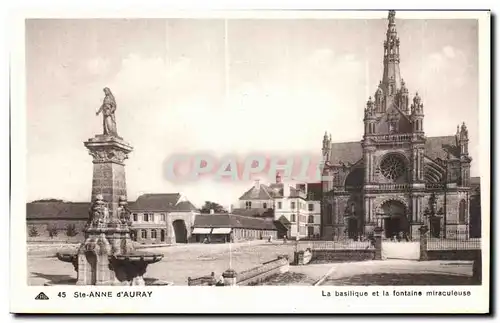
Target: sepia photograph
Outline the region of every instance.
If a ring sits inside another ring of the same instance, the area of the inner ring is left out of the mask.
[[[485,19],[489,34],[489,12],[443,12],[380,10],[330,16],[325,14],[282,15],[208,15],[197,17],[133,18],[28,18],[24,20],[24,137],[24,200],[17,204],[26,214],[15,214],[25,232],[12,232],[11,243],[24,248],[26,279],[15,283],[37,288],[36,299],[56,298],[44,289],[86,286],[117,287],[128,297],[151,298],[150,290],[125,287],[155,288],[248,286],[317,287],[316,296],[361,297],[364,287],[407,287],[390,291],[391,296],[414,296],[433,286],[458,286],[449,291],[428,289],[427,296],[471,296],[469,288],[489,286],[489,169],[489,103],[480,97],[491,90],[480,64],[489,63],[489,48],[482,47]],[[104,297],[99,290],[86,289],[82,297]]]

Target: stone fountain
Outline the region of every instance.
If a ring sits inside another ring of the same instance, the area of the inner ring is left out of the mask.
[[[93,159],[92,203],[89,212],[89,218],[84,231],[86,240],[81,244],[76,253],[57,253],[58,260],[72,263],[77,273],[76,285],[146,285],[143,276],[148,265],[159,261],[163,258],[163,254],[148,253],[135,250],[130,234],[130,212],[127,206],[127,198],[124,162],[133,148],[117,134],[115,117],[116,103],[110,89],[104,88],[105,97],[99,110],[96,115],[103,113],[103,134],[90,139],[84,143]],[[163,285],[158,282],[154,284]]]

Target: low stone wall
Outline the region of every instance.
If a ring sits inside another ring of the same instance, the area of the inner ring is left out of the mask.
[[[260,266],[241,272],[237,274],[236,284],[241,286],[258,284],[259,282],[264,280],[273,275],[288,272],[289,268],[289,263],[288,258],[284,256],[281,256],[276,259],[263,264]]]
[[[475,260],[481,257],[481,249],[459,250],[453,250],[427,250],[427,259],[430,260]]]
[[[358,261],[375,260],[375,249],[359,249],[355,250],[341,249],[323,249],[321,250],[312,250],[312,255],[310,263],[319,263],[342,262]]]

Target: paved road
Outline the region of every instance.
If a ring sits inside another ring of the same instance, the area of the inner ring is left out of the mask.
[[[248,242],[230,244],[190,244],[165,247],[140,249],[144,251],[164,254],[162,261],[149,266],[145,278],[152,278],[172,282],[176,285],[187,285],[187,277],[197,277],[209,274],[213,271],[216,275],[221,275],[223,271],[231,267],[237,271],[245,270],[259,265],[264,262],[276,259],[278,255],[286,254],[292,259],[295,246],[289,243],[285,245],[281,242],[268,243],[260,240]],[[52,249],[43,253],[39,252],[35,255],[28,256],[28,285],[42,285],[46,282],[64,280],[77,277],[71,264],[65,263],[52,256],[56,250]],[[58,250],[64,249],[58,246]]]
[[[472,261],[428,261],[424,262],[405,260],[385,260],[383,261],[371,261],[348,263],[340,263],[332,265],[331,272],[326,278],[322,284],[327,285],[334,284],[333,280],[354,276],[370,274],[437,274],[463,276],[472,276]]]
[[[270,244],[265,241],[253,241],[244,243],[226,244],[193,244],[141,249],[149,252],[165,254],[163,260],[149,266],[145,277],[172,282],[176,285],[187,285],[187,277],[197,277],[208,275],[213,271],[217,276],[230,267],[238,271],[246,270],[276,258],[280,255],[288,255],[291,261],[296,246],[291,243],[274,242]],[[325,285],[329,281],[349,276],[356,275],[379,273],[440,273],[454,275],[472,275],[472,266],[470,262],[451,261],[434,261],[424,262],[400,260],[386,260],[384,261],[370,261],[346,263],[324,264],[312,264],[304,266],[290,266],[291,273],[300,273],[307,276],[304,281],[294,283],[294,285],[310,284],[319,280],[329,273],[325,280]],[[28,256],[28,285],[42,285],[46,282],[55,282],[77,277],[72,265],[60,261],[54,257],[54,250],[50,249],[44,253]]]

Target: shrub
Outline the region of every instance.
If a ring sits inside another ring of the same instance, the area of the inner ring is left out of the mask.
[[[47,227],[47,230],[49,234],[49,237],[52,238],[58,235],[58,231],[57,227],[53,226],[49,227]]]
[[[77,235],[78,233],[77,229],[76,228],[75,224],[68,224],[66,228],[66,235],[69,237],[73,237]]]
[[[39,235],[38,228],[37,230],[36,226],[30,226],[28,233],[29,237],[35,237]]]

